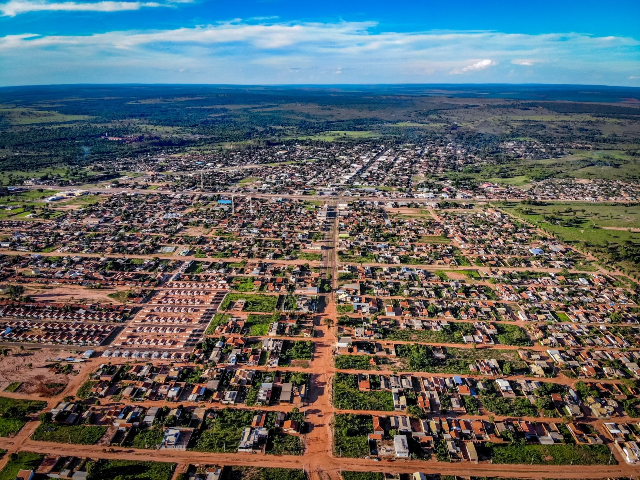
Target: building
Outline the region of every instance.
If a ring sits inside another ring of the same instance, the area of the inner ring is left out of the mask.
[[[16,476],[16,480],[31,480],[33,479],[35,474],[33,470],[20,470]]]
[[[409,458],[409,449],[406,435],[394,435],[394,442],[395,456],[399,458]]]

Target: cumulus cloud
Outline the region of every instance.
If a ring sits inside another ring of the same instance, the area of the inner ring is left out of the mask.
[[[598,37],[573,33],[556,33],[536,35],[493,32],[452,32],[448,31],[402,32],[382,31],[375,22],[260,22],[237,19],[231,21],[172,29],[113,31],[83,35],[41,35],[29,32],[0,37],[0,65],[8,67],[0,70],[0,85],[87,81],[106,81],[105,74],[112,75],[117,82],[170,82],[172,77],[153,76],[152,70],[165,67],[177,72],[184,67],[189,72],[199,71],[190,81],[206,83],[331,83],[349,67],[348,81],[379,83],[470,81],[520,81],[544,83],[603,83],[604,77],[588,77],[604,71],[613,84],[623,77],[630,84],[636,84],[629,76],[635,74],[640,66],[637,54],[640,42],[630,37]],[[512,68],[512,64],[521,65],[540,65],[536,68]]]
[[[481,60],[470,65],[468,65],[462,68],[458,68],[451,71],[452,74],[462,74],[475,71],[483,70],[487,68],[496,65],[498,63],[486,58],[485,60]]]
[[[523,66],[531,66],[539,62],[537,60],[527,59],[515,59],[510,63]]]
[[[17,15],[32,12],[55,11],[62,11],[69,12],[73,11],[86,12],[107,12],[134,11],[149,7],[170,7],[175,6],[170,3],[127,1],[110,1],[88,2],[90,3],[72,1],[64,2],[52,2],[25,0],[12,0],[8,2],[0,5],[0,11],[3,16],[8,16],[13,17]],[[183,0],[179,3],[185,3]]]

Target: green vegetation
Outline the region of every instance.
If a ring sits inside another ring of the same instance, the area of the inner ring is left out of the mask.
[[[84,399],[88,398],[90,394],[92,389],[98,382],[96,381],[88,380],[83,383],[78,389],[76,393],[76,396],[80,399]]]
[[[270,323],[277,322],[280,317],[280,313],[276,312],[275,314],[269,315],[249,314],[245,324],[245,326],[249,328],[249,334],[253,336],[265,336],[268,332],[268,328]]]
[[[113,299],[121,303],[127,303],[127,302],[130,298],[134,298],[136,297],[136,293],[131,290],[125,290],[123,291],[118,291],[107,295],[108,297]]]
[[[275,312],[278,300],[278,296],[258,294],[253,294],[231,293],[226,296],[220,307],[220,310],[227,310],[233,301],[234,302],[241,300],[245,300],[246,302],[243,309],[244,311],[253,312]]]
[[[107,431],[107,427],[101,426],[67,425],[63,425],[55,423],[43,422],[38,427],[32,436],[32,440],[59,443],[66,443],[88,445],[92,445],[97,443]]]
[[[375,133],[371,131],[328,131],[313,135],[305,135],[294,137],[299,140],[311,140],[329,142],[334,142],[343,140],[367,138],[375,136]]]
[[[255,285],[254,286],[255,277],[235,277],[233,285],[233,289],[240,292],[251,292],[257,289]]]
[[[378,390],[359,392],[357,375],[346,374],[338,372],[334,377],[333,384],[333,403],[336,408],[344,410],[369,410],[394,411],[393,399],[391,392]]]
[[[506,203],[502,205],[505,210],[539,227],[564,242],[572,244],[578,248],[588,251],[605,263],[618,265],[622,270],[640,279],[640,232],[631,232],[627,230],[612,230],[606,228],[619,221],[621,225],[634,225],[638,222],[637,218],[640,207],[632,207],[621,205],[592,206],[590,210],[580,204],[569,206],[561,204],[536,202],[536,205],[526,204]]]
[[[101,459],[96,461],[91,460],[87,464],[87,470],[88,480],[171,480],[176,466],[175,463],[154,462],[119,460],[111,460]]]
[[[509,374],[516,370],[523,370],[527,368],[526,363],[520,359],[515,351],[507,350],[488,350],[469,348],[447,348],[445,359],[434,358],[432,351],[433,347],[427,345],[405,344],[400,344],[396,346],[397,356],[406,362],[403,371],[420,371],[432,373],[447,373],[470,374],[469,365],[478,360],[489,358],[495,358],[502,366],[503,373]]]
[[[154,449],[161,444],[164,437],[164,433],[162,428],[158,426],[150,428],[142,428],[136,432],[136,434],[130,439],[130,446],[143,449]]]
[[[297,254],[297,258],[300,260],[311,261],[318,261],[322,260],[322,254],[318,253],[305,252],[301,252]]]
[[[212,335],[215,333],[215,329],[219,326],[225,324],[230,320],[231,316],[232,315],[228,314],[216,313],[212,319],[205,332],[206,335]]]
[[[24,400],[0,397],[0,437],[6,437],[14,435],[20,431],[26,423],[29,416],[40,411],[46,407],[46,402]]]
[[[4,391],[12,393],[17,391],[20,387],[22,384],[22,382],[12,382],[6,387]]]
[[[510,444],[492,444],[490,447],[494,464],[515,464],[530,463],[540,465],[577,465],[618,464],[606,445],[585,445],[565,444],[543,445],[531,445],[512,443]]]
[[[427,236],[421,236],[418,240],[419,243],[436,244],[450,244],[451,240],[447,237],[443,235],[429,235]]]
[[[289,365],[292,360],[312,360],[315,347],[314,341],[285,341],[281,353],[280,352],[279,364],[283,366]]]
[[[499,342],[504,345],[523,346],[528,346],[532,344],[525,330],[518,326],[507,324],[497,324],[498,335],[497,336]]]
[[[270,434],[267,444],[266,451],[267,454],[280,455],[302,455],[304,452],[304,446],[301,440],[298,436],[282,434]]]
[[[305,473],[301,470],[277,468],[254,467],[246,466],[227,466],[224,470],[222,478],[225,480],[307,480]]]
[[[14,454],[11,454],[7,463],[4,468],[0,472],[0,480],[14,480],[20,470],[33,470],[37,468],[43,460],[44,456],[36,453],[26,452],[18,452]]]
[[[193,445],[193,450],[204,452],[236,452],[242,433],[243,428],[250,426],[255,412],[242,410],[226,408],[217,412],[218,416],[214,419],[207,418],[205,422],[206,428],[194,435]]]
[[[538,408],[534,405],[525,397],[519,397],[512,399],[496,396],[482,396],[481,399],[483,405],[486,410],[501,416],[526,416],[533,417],[538,416]]]
[[[384,475],[379,472],[359,472],[343,471],[342,476],[343,480],[384,480]]]
[[[448,325],[444,326],[438,331],[429,330],[395,329],[391,330],[387,336],[387,339],[401,341],[412,341],[432,343],[464,343],[463,336],[468,335],[474,335],[475,329],[471,323],[458,322],[456,323],[453,322]]]
[[[346,314],[353,313],[354,311],[353,305],[337,305],[337,312],[339,313]]]
[[[352,458],[363,457],[369,454],[368,438],[368,434],[373,433],[373,426],[372,417],[367,415],[341,414],[337,414],[334,418],[333,428],[334,430],[334,454],[343,457],[348,457]]]
[[[370,361],[373,357],[366,355],[338,355],[335,359],[335,366],[337,369],[350,370],[368,370],[375,369],[376,365]]]

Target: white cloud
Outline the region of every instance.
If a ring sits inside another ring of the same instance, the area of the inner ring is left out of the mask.
[[[629,76],[629,79],[635,80],[636,79],[640,79],[640,76]]]
[[[629,85],[637,83],[628,77],[640,70],[639,41],[629,37],[597,37],[572,33],[534,35],[493,32],[385,32],[374,22],[307,23],[303,22],[259,22],[238,19],[228,22],[164,30],[112,31],[87,35],[41,35],[30,33],[0,37],[0,73],[0,85],[110,81],[125,82],[180,82],[185,80],[170,73],[161,77],[158,71],[175,72],[186,68],[195,83],[285,83],[294,77],[298,83],[331,83],[336,81],[336,73],[343,72],[351,82],[388,83],[418,83],[458,81],[561,83],[615,83],[624,77]],[[530,66],[536,64],[536,68],[513,68],[513,64]]]
[[[32,12],[57,11],[104,12],[133,11],[148,7],[173,7],[174,5],[170,3],[127,1],[109,1],[89,2],[89,3],[70,1],[66,2],[54,2],[23,0],[11,0],[8,2],[0,5],[0,11],[3,16],[8,16],[13,17],[17,15]],[[180,0],[179,3],[185,3],[185,0]]]
[[[510,63],[523,66],[531,66],[539,62],[537,60],[527,59],[515,59]]]
[[[489,67],[497,65],[497,63],[489,59],[485,59],[464,67],[455,69],[451,71],[451,74],[462,74],[475,71],[483,70]]]

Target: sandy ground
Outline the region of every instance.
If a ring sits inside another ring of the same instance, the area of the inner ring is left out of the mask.
[[[90,289],[82,286],[72,285],[67,286],[34,286],[28,287],[28,293],[35,301],[56,302],[98,303],[119,303],[106,295],[116,292],[116,289]],[[126,288],[121,289],[126,291]]]
[[[23,382],[17,393],[22,394],[32,394],[46,396],[63,388],[50,389],[45,385],[56,383],[65,386],[70,382],[71,375],[57,374],[44,365],[51,363],[46,360],[58,357],[66,357],[70,355],[70,350],[65,350],[48,348],[40,349],[32,349],[27,346],[23,351],[18,347],[9,348],[10,353],[0,357],[0,390],[4,390],[11,382]]]

